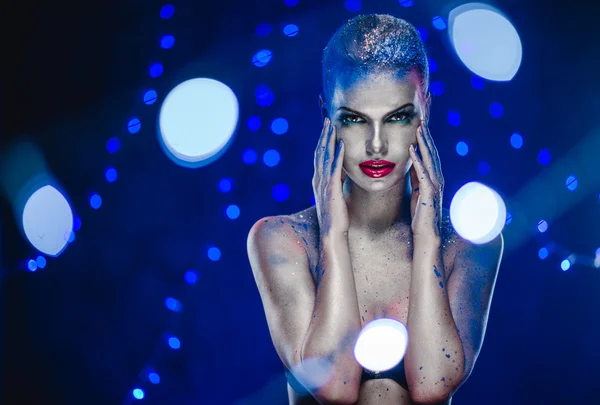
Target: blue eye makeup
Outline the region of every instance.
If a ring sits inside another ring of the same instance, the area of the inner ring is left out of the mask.
[[[417,114],[416,114],[415,110],[407,110],[401,111],[394,113],[386,118],[385,122],[393,123],[397,123],[410,124]],[[350,125],[363,124],[367,122],[364,118],[356,114],[348,112],[340,113],[339,119],[342,125]]]

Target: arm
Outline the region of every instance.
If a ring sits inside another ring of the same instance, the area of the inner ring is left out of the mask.
[[[357,400],[360,375],[356,379],[349,376],[358,374],[356,362],[346,369],[351,351],[345,350],[334,354],[335,349],[341,346],[340,341],[345,335],[352,347],[355,340],[348,332],[349,322],[342,309],[347,301],[353,301],[357,320],[358,316],[356,293],[346,294],[349,289],[348,284],[334,284],[344,280],[340,273],[352,274],[351,269],[339,267],[349,264],[349,252],[344,252],[342,239],[324,239],[319,269],[321,273],[318,294],[310,272],[307,256],[303,247],[285,231],[277,218],[265,218],[256,222],[249,233],[247,246],[250,262],[263,304],[268,325],[275,348],[286,368],[293,372],[302,369],[304,358],[333,355],[333,366],[330,380],[323,386],[316,389],[307,388],[320,403],[353,403]],[[343,372],[340,367],[346,368]]]
[[[485,245],[473,245],[464,240],[457,241],[457,250],[451,275],[447,281],[440,250],[439,239],[415,239],[408,326],[409,336],[409,345],[405,362],[407,378],[411,394],[415,403],[434,403],[446,401],[470,375],[483,341],[490,306],[503,248],[503,240],[501,234],[497,239]]]
[[[411,397],[415,403],[430,404],[446,402],[470,374],[482,342],[503,247],[502,235],[486,245],[474,245],[462,239],[456,241],[451,276],[447,279],[441,252],[440,223],[442,216],[441,204],[444,182],[438,152],[424,120],[418,128],[417,141],[421,153],[417,154],[413,144],[408,150],[414,165],[411,169],[411,181],[413,188],[411,208],[414,247],[408,322],[409,344],[405,358],[405,371]]]
[[[319,259],[317,270],[317,290],[315,304],[310,325],[303,346],[302,358],[326,358],[331,361],[332,369],[332,376],[323,388],[337,403],[354,404],[358,399],[362,369],[354,357],[354,348],[361,326],[357,297],[348,244],[348,234],[321,235]]]

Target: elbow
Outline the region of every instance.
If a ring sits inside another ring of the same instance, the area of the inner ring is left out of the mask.
[[[330,405],[354,405],[358,402],[359,398],[360,383],[355,383],[356,379],[351,378],[345,382],[334,373],[327,382],[317,391],[317,398],[319,399],[319,403]]]
[[[360,379],[360,375],[357,377],[340,372],[339,369],[335,369],[332,364],[326,361],[314,361],[304,359],[301,363],[302,365],[299,369],[295,370],[295,376],[311,393],[320,404],[333,405],[354,405],[359,401]],[[341,374],[345,374],[343,378]]]
[[[324,403],[328,405],[354,405],[358,402],[359,398],[358,391],[352,392],[349,390],[343,390],[342,392],[334,393],[333,392],[323,393],[322,398]]]
[[[452,396],[452,392],[450,389],[438,390],[434,390],[432,389],[427,391],[420,389],[422,390],[418,390],[410,391],[411,401],[416,405],[438,405],[445,404],[449,401]]]

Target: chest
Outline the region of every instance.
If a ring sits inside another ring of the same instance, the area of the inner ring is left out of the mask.
[[[409,236],[390,235],[382,238],[371,238],[367,236],[354,235],[349,238],[349,248],[362,324],[364,325],[373,320],[383,318],[391,318],[407,324],[408,311],[410,298],[410,288],[412,268],[412,246],[409,242]]]
[[[412,268],[412,234],[404,232],[395,232],[384,236],[374,237],[365,234],[351,233],[348,238],[348,244],[362,324],[364,325],[373,320],[381,318],[391,318],[406,324],[410,299],[410,287]],[[309,262],[312,276],[315,281],[319,254],[319,239],[312,234],[309,252]]]

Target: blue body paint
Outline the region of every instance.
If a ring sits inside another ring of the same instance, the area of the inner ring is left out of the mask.
[[[439,284],[442,289],[444,287],[442,282],[440,280]]]
[[[440,273],[435,265],[434,266],[434,272],[436,276],[437,277],[441,277],[441,273]]]

